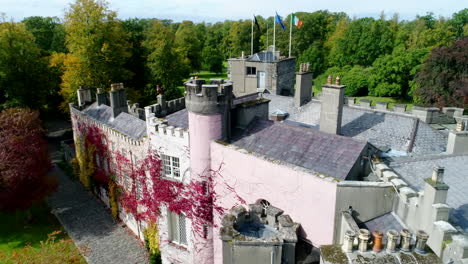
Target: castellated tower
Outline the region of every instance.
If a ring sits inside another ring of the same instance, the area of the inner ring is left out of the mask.
[[[210,145],[212,140],[222,139],[227,140],[230,135],[230,111],[232,103],[232,91],[233,87],[232,82],[225,83],[221,80],[213,81],[209,84],[205,84],[205,80],[197,79],[185,83],[186,89],[185,101],[188,112],[190,143],[190,151],[191,181],[205,182],[208,181],[211,173],[210,169],[211,167]],[[213,251],[213,232],[212,227],[207,227],[205,237],[201,237],[199,233],[194,235],[194,243],[196,248],[193,257],[193,263],[213,263],[214,252]]]

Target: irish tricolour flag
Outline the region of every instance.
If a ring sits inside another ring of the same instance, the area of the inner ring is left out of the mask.
[[[292,24],[293,24],[299,28],[301,28],[302,24],[302,21],[296,16],[294,15],[296,14],[292,14]]]

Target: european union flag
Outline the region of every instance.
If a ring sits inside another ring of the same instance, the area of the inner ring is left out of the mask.
[[[286,30],[284,25],[283,24],[281,20],[281,18],[277,13],[276,11],[276,15],[275,22],[280,24],[280,25],[284,32]]]

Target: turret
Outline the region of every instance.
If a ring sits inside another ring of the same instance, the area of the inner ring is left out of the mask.
[[[190,141],[189,147],[190,149],[191,181],[206,183],[211,175],[211,156],[210,147],[211,141],[219,139],[228,139],[230,132],[230,113],[232,102],[232,82],[224,83],[221,81],[216,81],[206,85],[204,80],[195,79],[185,83],[185,102],[188,113]],[[195,249],[193,257],[193,263],[213,263],[214,252],[213,249],[213,232],[212,227],[207,227],[205,235],[201,236],[196,231],[194,235],[195,245],[200,248]]]

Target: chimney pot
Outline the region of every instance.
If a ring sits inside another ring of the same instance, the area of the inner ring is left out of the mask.
[[[353,245],[356,234],[355,232],[351,230],[347,230],[344,235],[344,240],[343,244],[342,249],[345,253],[352,253],[353,251]]]
[[[410,250],[410,244],[412,235],[410,231],[408,229],[404,229],[400,231],[401,238],[400,249],[405,252],[409,252]]]
[[[415,251],[418,253],[423,254],[425,253],[425,249],[426,243],[429,237],[427,233],[421,230],[418,230],[416,234],[416,240]]]
[[[332,84],[332,75],[329,75],[327,79],[327,84]]]
[[[396,248],[397,241],[399,237],[399,235],[397,231],[393,229],[392,229],[387,232],[387,246],[386,251],[389,253],[394,253]]]
[[[383,233],[378,230],[375,230],[372,234],[374,237],[374,242],[373,251],[378,253],[379,252],[382,250],[382,243]]]
[[[444,167],[436,166],[433,167],[433,169],[432,178],[431,178],[434,183],[443,183]]]
[[[366,229],[360,229],[359,232],[359,251],[362,252],[366,252],[368,247],[368,243],[370,236],[370,232]]]
[[[340,79],[339,75],[338,77],[337,75],[335,82],[336,85],[340,85],[341,84]]]

